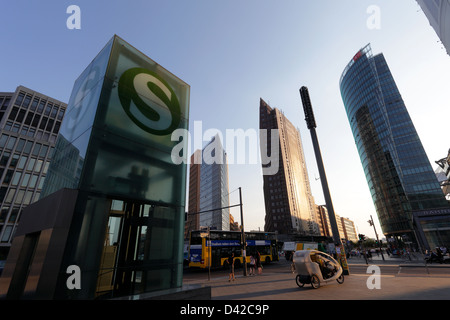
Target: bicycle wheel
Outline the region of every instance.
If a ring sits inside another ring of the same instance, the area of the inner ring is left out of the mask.
[[[300,277],[300,275],[297,275],[296,278],[296,283],[299,287],[303,287],[305,285],[303,284],[305,283],[301,282]]]
[[[317,275],[312,275],[311,280],[311,286],[315,289],[319,288],[320,286],[320,281]]]

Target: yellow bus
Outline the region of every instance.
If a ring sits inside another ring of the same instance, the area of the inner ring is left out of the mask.
[[[235,259],[235,266],[238,267],[243,264],[242,243],[242,234],[238,231],[229,231],[211,230],[209,234],[208,231],[198,230],[200,231],[192,231],[190,235],[189,252],[189,267],[194,268],[218,268],[228,266],[225,262],[231,253],[234,253]],[[245,232],[246,244],[246,262],[250,263],[250,256],[259,252],[262,263],[269,263],[273,261],[278,261],[278,252],[276,234],[268,232]]]

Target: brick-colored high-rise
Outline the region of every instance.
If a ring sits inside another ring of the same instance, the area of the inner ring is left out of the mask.
[[[314,200],[311,192],[307,169],[299,130],[290,122],[280,110],[271,108],[264,100],[260,99],[260,130],[267,130],[267,154],[278,151],[279,155],[279,166],[278,171],[274,174],[266,174],[263,176],[264,182],[264,193],[266,214],[265,217],[265,231],[274,232],[276,231],[281,234],[289,234],[296,233],[306,235],[319,235],[319,229],[316,216]],[[278,144],[272,142],[271,132],[272,128],[278,130],[279,136],[278,150],[271,150],[271,145],[275,146]],[[266,146],[261,145],[262,153]],[[262,139],[260,143],[266,143]]]

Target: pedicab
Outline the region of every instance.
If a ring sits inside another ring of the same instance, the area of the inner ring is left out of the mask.
[[[344,281],[343,268],[334,258],[329,255],[317,250],[299,250],[294,253],[293,258],[293,262],[295,266],[296,278],[296,283],[299,287],[303,287],[306,284],[310,284],[315,289],[319,288],[322,283],[327,283],[335,280],[341,285]]]

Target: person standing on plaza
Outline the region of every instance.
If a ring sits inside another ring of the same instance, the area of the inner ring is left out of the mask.
[[[254,256],[254,255],[253,253],[250,257],[250,265],[249,270],[250,268],[249,275],[255,275],[255,272],[256,260]]]
[[[257,251],[256,260],[256,265],[258,272],[259,276],[260,275],[262,274],[262,270],[261,257],[259,251]]]
[[[231,253],[228,259],[229,269],[229,282],[233,280],[233,281],[235,280],[234,267],[234,253]]]

